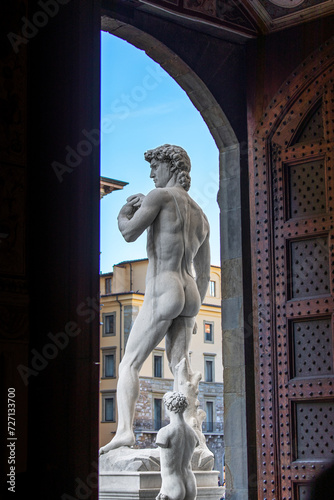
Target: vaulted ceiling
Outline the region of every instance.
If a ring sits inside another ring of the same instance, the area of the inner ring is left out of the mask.
[[[270,33],[324,16],[334,14],[334,0],[137,0],[130,2],[136,4],[137,8],[153,12],[158,10],[160,14],[185,22],[201,22],[203,28],[225,32],[233,33],[242,38],[252,38],[261,34]]]

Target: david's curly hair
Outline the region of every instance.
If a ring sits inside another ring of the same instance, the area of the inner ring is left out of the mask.
[[[150,162],[154,159],[162,161],[169,162],[171,171],[172,173],[177,172],[178,174],[178,181],[185,190],[188,191],[190,187],[191,179],[189,173],[191,169],[191,164],[189,156],[186,152],[182,147],[173,145],[166,144],[153,149],[147,151],[144,155],[146,161]]]
[[[169,411],[176,413],[183,413],[187,407],[188,405],[187,399],[185,395],[179,392],[168,392],[163,396],[163,400],[166,407]]]

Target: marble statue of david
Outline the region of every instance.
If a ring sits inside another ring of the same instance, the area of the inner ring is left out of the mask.
[[[167,144],[145,153],[145,159],[150,163],[151,173],[155,188],[146,195],[138,194],[130,196],[120,211],[118,218],[119,229],[127,242],[133,242],[147,229],[147,244],[148,266],[144,302],[130,333],[123,359],[120,365],[117,390],[118,426],[115,437],[105,446],[100,449],[100,454],[122,446],[132,446],[135,442],[133,427],[135,407],[139,394],[139,372],[144,362],[156,346],[166,337],[166,352],[171,370],[174,376],[176,365],[184,358],[189,362],[188,354],[191,337],[195,326],[195,320],[205,296],[210,278],[209,224],[205,215],[201,209],[189,195],[191,163],[186,151],[180,147]]]

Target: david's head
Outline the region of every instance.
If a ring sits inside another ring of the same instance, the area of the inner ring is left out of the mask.
[[[184,149],[178,146],[166,144],[164,145],[148,151],[144,154],[145,160],[151,163],[151,172],[150,176],[153,180],[156,187],[165,187],[173,179],[187,191],[189,190],[191,181],[189,173],[191,168],[190,158]]]

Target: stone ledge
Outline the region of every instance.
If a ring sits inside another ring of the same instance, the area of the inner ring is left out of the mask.
[[[159,448],[146,448],[140,449],[124,446],[117,449],[109,451],[99,457],[99,467],[100,473],[116,473],[149,472],[160,471],[160,452]],[[211,472],[214,465],[214,458],[212,452],[206,449],[203,450],[201,447],[197,447],[194,452],[191,463],[193,471],[206,472]]]
[[[133,500],[148,500],[155,499],[160,490],[161,484],[161,477],[159,472],[135,472],[129,471],[127,472],[100,472],[99,477],[99,498],[102,500],[120,500],[124,499]],[[197,500],[219,500],[224,496],[225,488],[217,486],[218,482],[219,471],[194,471],[197,485]]]

